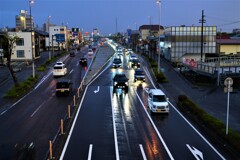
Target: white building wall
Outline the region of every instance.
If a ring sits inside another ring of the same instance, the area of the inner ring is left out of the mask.
[[[32,55],[35,55],[35,48],[34,50],[33,48],[33,52],[32,54],[31,39],[31,32],[8,32],[9,36],[15,36],[15,35],[19,37],[19,38],[23,38],[24,40],[24,45],[22,46],[18,46],[15,44],[13,49],[13,53],[11,57],[11,58],[13,61],[16,60],[32,60]],[[19,50],[23,50],[24,52],[24,57],[18,57],[17,55],[17,51]],[[34,32],[33,34],[33,43],[34,41]],[[34,46],[32,47],[34,48]]]
[[[52,45],[52,41],[53,42],[53,46],[56,47],[58,47],[58,45],[61,47],[66,48],[67,35],[67,31],[65,26],[50,26],[49,29],[49,39],[47,36],[46,41],[46,47],[49,47],[49,44],[51,49]],[[56,42],[56,38],[57,37],[53,36],[57,34],[64,34],[65,36],[65,42],[59,44]],[[63,29],[63,31],[60,30]],[[50,43],[49,41],[50,39]]]

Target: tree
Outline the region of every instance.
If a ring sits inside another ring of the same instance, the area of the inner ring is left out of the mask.
[[[14,44],[16,44],[16,43],[19,38],[18,36],[14,35],[9,35],[8,33],[4,33],[1,39],[0,43],[2,43],[4,57],[8,58],[7,59],[7,66],[13,79],[15,86],[18,86],[18,81],[16,76],[13,70],[11,63],[11,56],[13,53],[14,48],[15,48]]]

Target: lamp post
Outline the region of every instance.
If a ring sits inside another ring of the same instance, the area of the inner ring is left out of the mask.
[[[161,21],[160,17],[161,7],[161,0],[156,0],[156,2],[158,5],[159,10],[158,14],[159,24],[159,33],[158,37],[159,35],[158,40],[159,51],[158,58],[158,72],[159,74],[161,70],[160,63],[161,48],[160,43],[160,35],[161,31],[160,33],[161,29],[160,25]]]
[[[35,77],[35,70],[34,66],[35,68],[34,59],[34,55],[33,51],[34,47],[32,46],[34,46],[33,37],[34,36],[33,29],[32,16],[31,12],[32,8],[32,4],[34,3],[34,0],[30,0],[29,2],[30,8],[30,18],[31,32],[31,44],[32,58],[32,68],[33,72],[32,75],[34,79]]]
[[[49,35],[48,42],[48,48],[49,56],[49,60],[51,60],[50,46],[50,20],[51,16],[48,16],[48,31]]]

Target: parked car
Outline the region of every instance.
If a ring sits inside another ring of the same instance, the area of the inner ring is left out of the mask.
[[[168,99],[165,94],[164,94],[162,90],[158,89],[150,89],[148,92],[148,106],[151,113],[169,113],[169,106]]]
[[[66,79],[62,79],[58,81],[56,85],[56,94],[57,96],[66,95],[70,95],[70,94],[72,91],[72,82],[70,80]]]

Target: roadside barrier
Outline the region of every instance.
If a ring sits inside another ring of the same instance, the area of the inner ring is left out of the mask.
[[[71,117],[71,109],[69,104],[68,106],[68,119],[72,118]]]
[[[53,156],[53,150],[52,145],[52,141],[50,139],[49,144],[49,160],[55,159]]]

